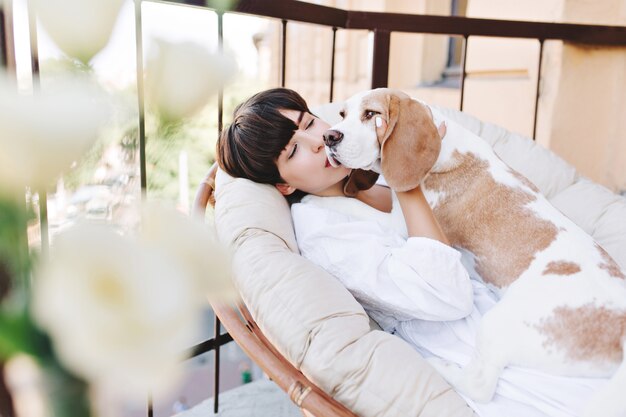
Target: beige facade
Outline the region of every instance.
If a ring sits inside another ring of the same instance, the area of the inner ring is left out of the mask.
[[[577,167],[582,174],[614,190],[626,190],[626,48],[602,48],[571,45],[556,41],[545,41],[536,134],[537,140]],[[532,137],[540,43],[534,40],[472,37],[468,43],[467,74],[465,88],[464,111],[522,134]],[[389,86],[402,89],[431,103],[459,109],[460,90],[441,82],[448,63],[449,36],[392,33],[389,78]],[[591,2],[584,0],[468,0],[461,1],[462,9],[459,14],[471,17],[517,20],[615,25],[626,25],[626,0],[603,0]],[[314,25],[289,23],[288,32],[286,86],[296,89],[313,105],[328,102],[331,60],[332,30]],[[372,51],[372,36],[366,31],[348,31],[339,29],[337,33],[334,100],[343,100],[358,91],[369,88]],[[318,0],[311,2],[345,9],[424,14],[451,15],[452,0]],[[280,56],[272,52],[271,64],[263,70],[276,86],[280,83]],[[274,51],[280,51],[280,24],[265,35],[264,44]]]
[[[544,48],[538,115],[537,140],[554,151],[576,167],[581,173],[614,190],[626,191],[626,48],[603,48],[573,45],[547,41]],[[538,42],[494,39],[472,39],[469,44],[468,63],[468,84],[466,110],[486,120],[493,121],[520,133],[532,135],[532,113],[534,109],[534,88],[537,78]],[[522,2],[490,0],[469,0],[467,15],[471,17],[549,21],[626,26],[626,0],[605,0],[592,2],[580,0],[537,0]],[[500,77],[507,87],[506,99],[496,90],[495,73],[490,86],[484,86],[481,94],[476,94],[479,73],[500,68]],[[518,81],[511,75],[506,77],[503,70],[521,72]]]

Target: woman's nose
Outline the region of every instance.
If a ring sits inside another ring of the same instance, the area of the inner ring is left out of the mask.
[[[314,152],[318,152],[324,148],[324,144],[323,137],[319,136],[312,136],[310,139],[310,144],[311,148]]]

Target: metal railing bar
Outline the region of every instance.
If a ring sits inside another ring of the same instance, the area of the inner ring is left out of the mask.
[[[220,329],[220,325],[219,318],[215,315],[215,335],[214,339],[216,342],[214,345],[215,352],[214,369],[214,413],[218,413],[219,399],[219,387],[220,355],[219,357],[221,343],[219,343]],[[221,134],[223,125],[223,88],[221,85],[218,91],[218,138]],[[218,52],[221,56],[223,52],[223,12],[217,11],[218,23],[217,28],[218,32]]]
[[[231,11],[261,17],[275,18],[298,22],[341,27],[345,27],[348,11],[337,8],[298,1],[288,0],[240,0]],[[151,1],[173,3],[219,10],[223,6],[223,1],[217,0],[148,0]]]
[[[286,83],[286,64],[287,42],[287,25],[288,21],[284,19],[282,21],[281,51],[281,87],[285,87]]]
[[[459,110],[463,112],[464,104],[464,95],[466,76],[467,74],[466,67],[468,44],[469,36],[464,36],[463,52],[462,57],[462,65],[461,80],[460,97],[460,101]]]
[[[15,79],[17,79],[16,69],[15,48],[13,14],[13,8],[12,1],[5,1],[2,8],[0,6],[0,14],[2,15],[1,22],[2,27],[0,29],[0,48],[2,51],[4,66]]]
[[[538,107],[540,91],[541,72],[543,55],[544,41],[543,39],[539,39],[540,44],[539,57],[536,88],[535,103],[533,125],[533,132],[532,139],[536,141],[536,135],[538,112]]]
[[[218,91],[218,137],[220,136],[223,128],[223,101],[224,89],[222,85],[220,85]],[[223,12],[217,11],[217,18],[218,26],[217,24],[218,34],[218,52],[220,56],[223,54]]]
[[[8,52],[9,44],[7,39],[8,29],[7,23],[4,22],[10,20],[5,17],[4,6],[0,6],[0,67],[8,67]]]
[[[152,393],[149,393],[148,396],[148,402],[147,407],[148,413],[148,417],[153,417],[153,397]]]
[[[32,81],[33,95],[40,90],[40,72],[38,52],[38,45],[37,30],[36,15],[31,2],[27,2],[29,35],[30,39],[30,50]]]
[[[215,343],[215,356],[214,365],[215,363],[214,372],[214,411],[215,415],[218,411],[219,401],[219,380],[220,363],[219,365],[220,357],[220,343]],[[215,341],[219,340],[220,335],[221,331],[221,324],[218,316],[215,313]]]
[[[337,26],[332,28],[333,33],[332,40],[331,62],[330,83],[329,102],[333,102],[334,86],[335,61],[336,49],[336,40]]]
[[[142,0],[134,0],[135,6],[135,41],[136,51],[136,75],[139,119],[139,140],[140,162],[140,181],[142,198],[146,199],[147,193],[146,151],[145,115],[144,79],[143,57],[142,18],[141,10]]]
[[[189,359],[211,351],[215,349],[217,345],[222,346],[234,340],[231,335],[227,333],[224,334],[220,334],[218,338],[212,338],[199,343],[188,349],[183,355],[183,357]]]
[[[38,49],[37,22],[36,13],[31,3],[27,1],[28,24],[30,43],[30,55],[32,83],[32,94],[38,94],[41,89],[40,67]],[[49,230],[47,200],[47,190],[44,188],[37,190],[38,195],[40,236],[41,252],[42,259],[46,259],[49,251]]]
[[[470,18],[458,16],[441,16],[355,11],[347,11],[342,9],[290,0],[241,0],[230,12],[249,14],[259,17],[267,17],[348,29],[382,30],[403,32],[471,36],[505,37],[568,41],[576,43],[621,46],[626,46],[626,26],[615,26],[505,20]],[[178,4],[212,9],[219,8],[220,2],[216,0],[144,0],[154,2]]]
[[[387,87],[388,83],[389,62],[390,54],[390,32],[385,30],[374,30],[373,60],[372,65],[372,71],[371,88]]]
[[[626,26],[587,25],[581,24],[555,23],[485,19],[451,16],[414,15],[407,14],[349,11],[346,25],[347,29],[385,30],[403,32],[471,36],[526,38],[550,40],[560,40],[586,44],[596,44],[620,46],[626,45]]]

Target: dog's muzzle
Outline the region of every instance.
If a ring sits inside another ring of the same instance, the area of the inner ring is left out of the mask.
[[[331,166],[335,167],[335,168],[341,165],[341,162],[337,158],[335,153],[336,151],[336,147],[343,139],[343,133],[339,131],[330,129],[326,131],[323,135],[323,139],[328,160]]]
[[[324,133],[323,138],[325,145],[331,148],[337,145],[342,141],[343,137],[343,133],[336,130],[328,130]]]

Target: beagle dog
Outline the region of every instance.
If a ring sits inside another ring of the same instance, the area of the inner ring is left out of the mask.
[[[531,182],[501,161],[486,142],[437,111],[399,91],[387,89],[379,89],[358,94],[346,101],[340,113],[344,119],[325,133],[326,152],[332,164],[375,171],[383,174],[392,191],[407,191],[420,185],[438,221],[453,246],[471,254],[473,267],[487,285],[499,294],[501,300],[483,317],[473,360],[464,368],[433,358],[430,362],[455,388],[476,401],[487,402],[493,397],[501,371],[509,365],[529,367],[560,375],[611,378],[605,387],[592,398],[583,415],[610,417],[626,416],[626,274],[608,254],[586,233],[551,205]],[[376,120],[379,116],[388,124],[383,134],[377,134]],[[448,131],[441,140],[437,127],[444,120]],[[361,188],[373,185],[371,178],[361,182]]]

